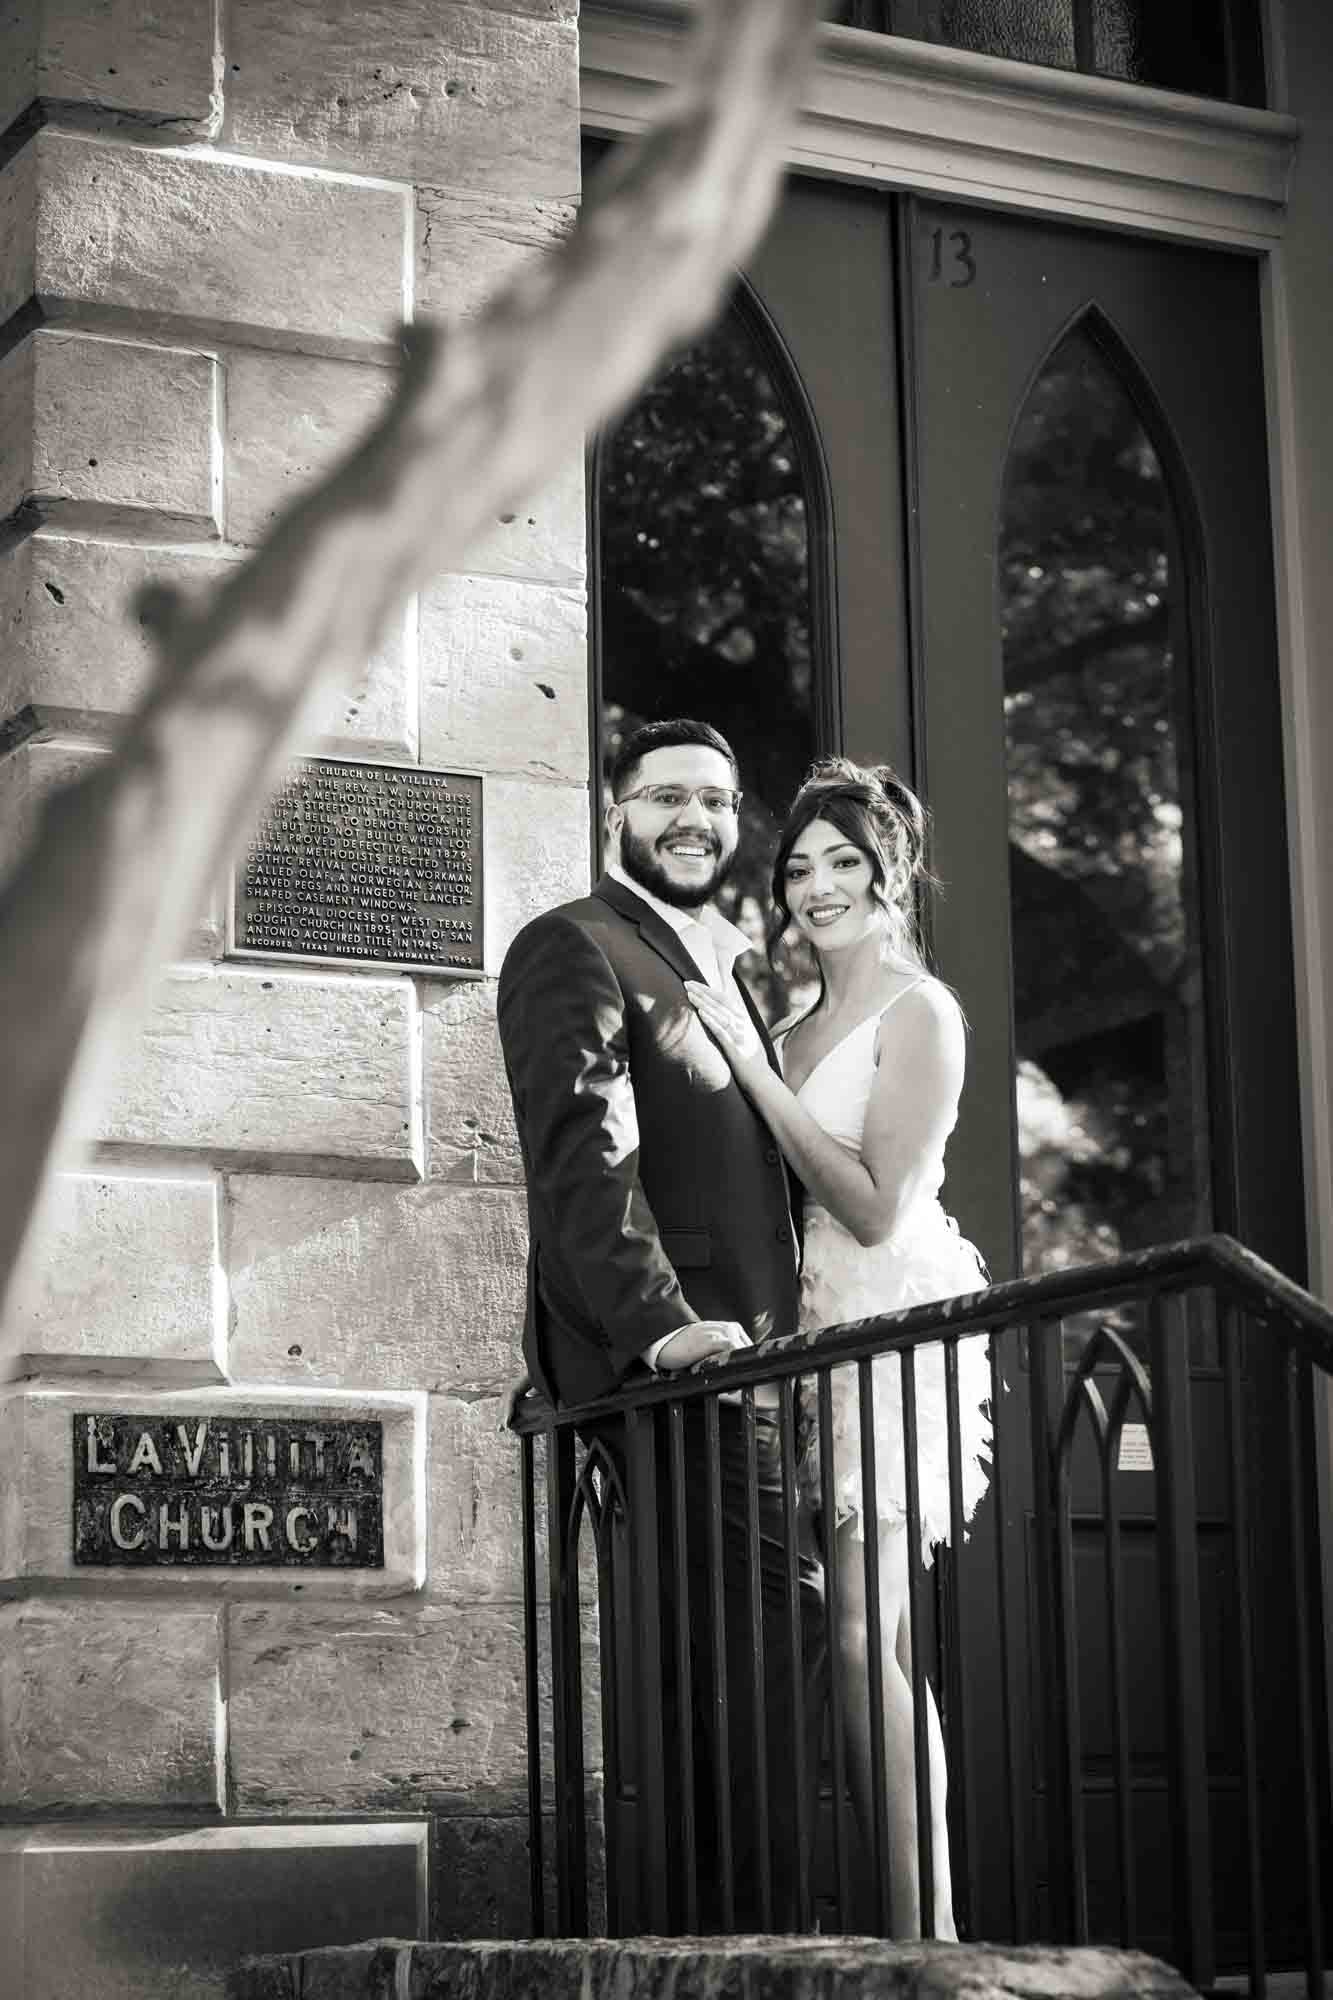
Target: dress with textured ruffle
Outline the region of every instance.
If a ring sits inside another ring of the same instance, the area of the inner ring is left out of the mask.
[[[867,1248],[817,1202],[806,1198],[799,1329],[808,1335],[833,1326],[978,1290],[988,1281],[978,1253],[936,1198],[945,1174],[942,1149],[924,1192],[890,1239]],[[858,1158],[876,1066],[876,1036],[887,1007],[852,1029],[819,1061],[795,1096],[830,1137]],[[944,1348],[933,1341],[915,1350],[918,1491],[923,1561],[930,1564],[933,1544],[950,1539],[950,1508]],[[991,1447],[989,1340],[974,1335],[957,1343],[962,1517],[970,1518],[988,1485]],[[907,1516],[899,1357],[889,1353],[872,1362],[877,1514],[888,1523],[903,1524]],[[860,1539],[863,1502],[857,1369],[849,1364],[831,1373],[836,1502],[839,1521],[855,1515]],[[815,1434],[801,1461],[802,1485],[818,1505],[819,1469]],[[922,980],[900,989],[889,1007]]]

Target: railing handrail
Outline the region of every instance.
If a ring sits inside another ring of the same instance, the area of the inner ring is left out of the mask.
[[[613,1396],[557,1410],[543,1400],[518,1411],[513,1428],[521,1434],[531,1434],[659,1404],[780,1381],[809,1372],[816,1356],[820,1367],[920,1345],[931,1339],[986,1331],[999,1322],[1009,1325],[1050,1319],[1096,1306],[1110,1307],[1140,1292],[1147,1281],[1163,1291],[1218,1278],[1263,1317],[1277,1317],[1315,1365],[1333,1376],[1333,1312],[1312,1294],[1229,1235],[1221,1232],[1152,1247],[1101,1263],[1000,1283],[954,1299],[924,1303],[807,1335],[790,1336],[732,1356],[707,1371],[647,1379],[622,1388]]]

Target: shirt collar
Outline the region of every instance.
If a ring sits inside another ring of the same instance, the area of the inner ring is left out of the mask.
[[[710,902],[695,911],[681,909],[663,901],[630,876],[617,861],[607,866],[607,875],[640,898],[677,934],[685,937],[691,928],[697,926],[708,932],[722,969],[730,972],[736,959],[754,948],[752,940],[737,926],[728,921]]]

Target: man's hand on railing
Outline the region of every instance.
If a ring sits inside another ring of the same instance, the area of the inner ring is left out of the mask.
[[[503,1394],[501,1417],[496,1429],[501,1433],[513,1428],[520,1406],[526,1396],[533,1393],[534,1387],[530,1375],[525,1372],[509,1383]]]
[[[675,1373],[699,1369],[725,1359],[732,1353],[751,1348],[754,1344],[740,1323],[728,1321],[699,1321],[681,1329],[665,1343],[656,1356],[655,1367],[658,1373]]]

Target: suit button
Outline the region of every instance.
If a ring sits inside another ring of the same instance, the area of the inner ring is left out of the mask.
[[[765,1159],[770,1164],[776,1164],[779,1160],[780,1156],[779,1151],[776,1147],[771,1146],[766,1150]]]
[[[776,1230],[776,1238],[781,1243],[789,1243],[791,1240],[791,1231],[789,1227],[785,1225],[780,1225]]]

